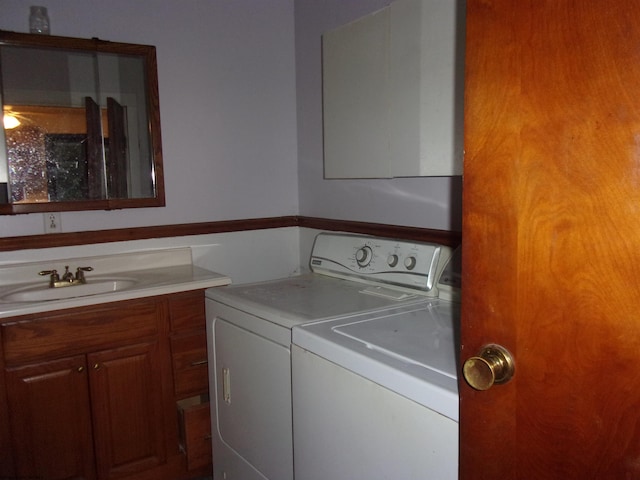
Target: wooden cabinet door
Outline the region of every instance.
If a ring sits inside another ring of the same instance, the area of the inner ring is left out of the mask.
[[[89,354],[87,358],[89,366],[98,475],[98,479],[107,479],[142,471],[164,463],[166,458],[164,419],[162,412],[162,384],[158,342],[152,342]]]
[[[95,480],[94,455],[92,438],[87,370],[84,356],[77,356],[21,367],[6,369],[7,394],[10,411],[10,425],[16,470],[16,478],[39,478],[52,480],[75,479]]]
[[[510,350],[515,359],[515,374],[511,382],[478,392],[461,380],[461,478],[467,480],[490,479],[640,479],[640,293],[640,146],[640,9],[637,1],[567,0],[468,0],[467,37],[463,237],[462,362],[476,354],[486,343],[498,343]]]

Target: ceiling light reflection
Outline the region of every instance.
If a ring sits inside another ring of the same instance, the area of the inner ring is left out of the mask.
[[[11,115],[4,115],[4,119],[3,120],[5,129],[12,129],[18,127],[20,124],[20,122],[15,116]]]

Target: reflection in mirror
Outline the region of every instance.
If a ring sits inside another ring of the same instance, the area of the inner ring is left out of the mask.
[[[0,32],[0,60],[1,96],[4,119],[4,149],[0,147],[0,187],[5,183],[6,191],[0,188],[0,203],[4,194],[5,206],[0,205],[0,213],[20,213],[32,211],[103,209],[164,205],[155,59],[155,49],[151,47],[106,42]]]
[[[6,158],[8,173],[8,200],[12,202],[37,203],[58,200],[49,195],[49,184],[57,189],[57,172],[52,172],[56,163],[61,160],[53,154],[57,147],[54,138],[60,135],[76,138],[78,149],[86,145],[86,127],[84,105],[84,97],[97,97],[97,83],[94,52],[65,52],[48,49],[25,47],[1,46],[0,51],[0,64],[2,68],[2,96],[4,118],[11,123],[5,126]],[[75,157],[77,162],[83,162],[84,151]],[[68,164],[70,160],[63,159],[62,163]],[[56,153],[65,153],[64,148]],[[55,173],[50,179],[49,173]]]

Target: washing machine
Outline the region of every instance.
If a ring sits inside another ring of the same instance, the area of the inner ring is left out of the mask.
[[[437,282],[452,252],[447,246],[349,234],[322,233],[316,237],[309,262],[311,273],[264,282],[215,288],[206,291],[207,332],[212,422],[214,480],[292,480],[294,476],[294,430],[292,398],[292,365],[291,358],[292,332],[296,327],[322,321],[402,308],[419,308],[437,300],[439,292]]]
[[[299,480],[343,479],[348,480],[395,479],[410,480],[456,480],[458,476],[458,392],[456,366],[460,311],[458,303],[436,299],[418,304],[401,306],[381,311],[356,314],[293,328],[292,365],[295,478]]]

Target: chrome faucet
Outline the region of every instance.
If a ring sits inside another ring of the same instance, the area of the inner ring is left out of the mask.
[[[49,288],[57,288],[87,283],[83,272],[94,270],[92,267],[78,267],[75,276],[69,270],[69,266],[65,266],[65,271],[61,278],[57,271],[58,270],[45,270],[38,273],[42,276],[49,275],[50,277],[49,284]]]

